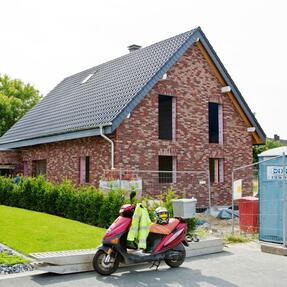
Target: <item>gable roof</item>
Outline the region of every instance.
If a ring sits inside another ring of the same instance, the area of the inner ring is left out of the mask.
[[[231,87],[232,92],[250,122],[250,125],[256,127],[256,132],[261,140],[265,142],[265,134],[257,121],[207,39],[200,27],[133,52],[66,78],[61,82],[30,111],[23,116],[17,123],[0,138],[0,147],[13,148],[90,136],[100,135],[99,126],[105,125],[104,133],[112,133],[127,116],[141,101],[170,68],[184,53],[190,47],[199,40],[202,44],[211,58],[227,84]],[[85,82],[86,77],[93,75]]]

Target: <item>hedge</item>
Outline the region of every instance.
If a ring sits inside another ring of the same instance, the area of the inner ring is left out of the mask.
[[[46,180],[43,176],[33,177],[21,177],[20,184],[14,184],[11,178],[0,176],[0,204],[10,206],[22,208],[51,214],[75,220],[100,227],[108,228],[118,215],[120,207],[123,203],[128,201],[124,190],[112,190],[108,192],[104,192],[95,188],[94,186],[83,186],[77,187],[67,180],[59,184],[54,184]],[[141,198],[140,201],[145,201],[151,217],[153,217],[153,212],[159,204],[164,205],[169,211],[172,216],[173,213],[171,201],[174,196],[174,192],[170,190],[166,193],[156,200],[149,198]],[[190,226],[196,222],[192,220],[192,222],[188,222]]]
[[[108,227],[118,215],[119,210],[124,201],[123,192],[119,190],[113,190],[107,193],[98,190],[93,186],[89,186],[75,187],[70,181],[65,181],[59,184],[54,184],[48,181],[43,176],[37,177],[23,177],[18,185],[13,183],[11,178],[5,177],[0,177],[0,204],[10,206],[22,208],[51,214],[79,221],[100,227]]]

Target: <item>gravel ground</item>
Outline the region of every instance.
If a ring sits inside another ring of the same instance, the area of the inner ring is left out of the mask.
[[[5,275],[10,274],[23,272],[27,271],[31,271],[34,269],[32,263],[28,263],[24,264],[13,264],[15,265],[0,264],[0,275]],[[9,253],[7,254],[10,255],[16,255],[29,259],[29,258],[2,244],[0,244],[0,253],[5,252]]]

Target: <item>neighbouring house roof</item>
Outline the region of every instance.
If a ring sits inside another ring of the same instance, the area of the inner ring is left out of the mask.
[[[276,141],[280,142],[281,145],[286,146],[287,146],[287,140],[285,139],[281,139],[279,135],[276,134],[275,133],[273,138],[267,138],[267,139],[272,141]]]
[[[213,49],[200,27],[187,32],[130,53],[123,56],[68,77],[61,82],[30,111],[26,114],[9,130],[0,138],[0,147],[13,148],[84,137],[99,135],[99,125],[105,125],[104,132],[108,134],[113,132],[127,116],[142,100],[145,96],[172,66],[185,52],[190,46],[199,41],[203,46],[226,83],[229,86],[243,112],[252,126],[256,128],[257,137],[263,142],[265,141],[265,134],[237,88]]]

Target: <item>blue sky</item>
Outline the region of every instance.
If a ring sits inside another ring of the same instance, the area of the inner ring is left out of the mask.
[[[278,0],[268,1],[231,1],[219,0],[215,1],[181,0],[176,1],[164,0],[102,0],[1,0],[0,7],[1,11],[0,24],[1,29],[0,62],[0,72],[33,84],[45,95],[65,77],[85,69],[127,53],[127,46],[134,43],[145,46],[196,27],[200,25],[216,51],[265,131],[270,138],[275,132],[287,140],[287,129],[284,116],[287,105],[287,71],[287,59],[286,55],[287,47],[286,33],[287,21],[286,13],[287,2]]]

